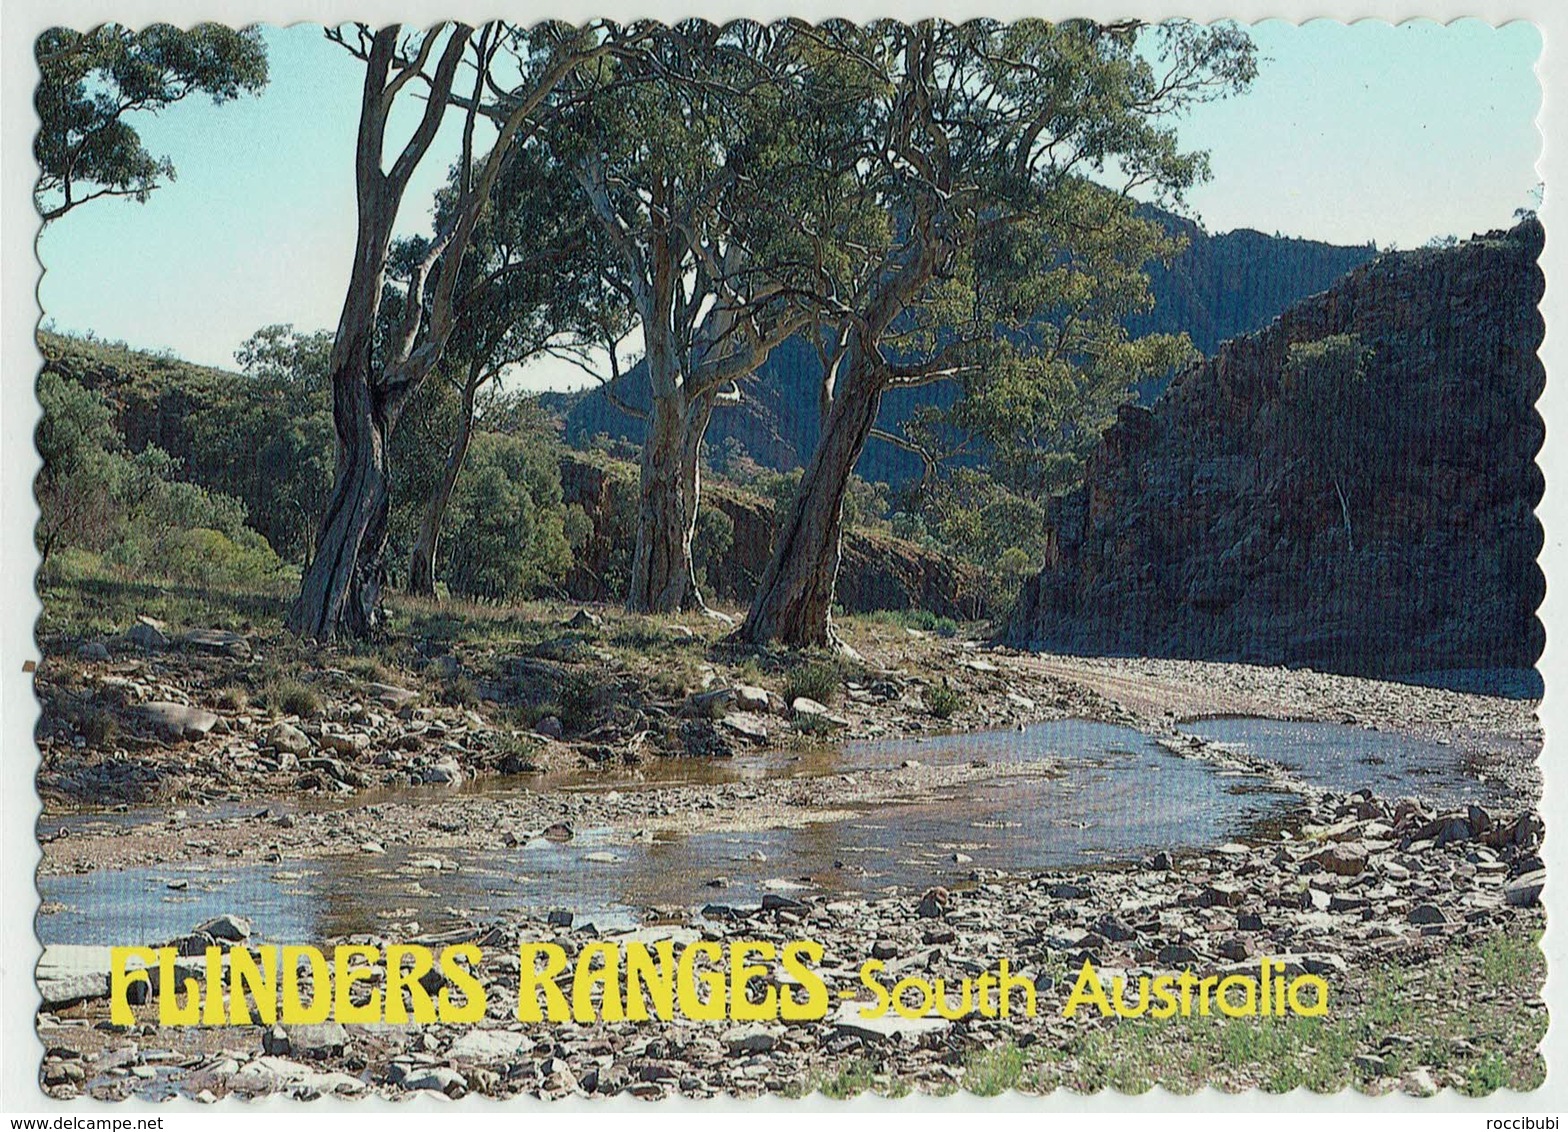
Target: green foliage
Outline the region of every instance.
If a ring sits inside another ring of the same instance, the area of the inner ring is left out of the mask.
[[[925,694],[926,705],[934,716],[943,720],[949,719],[964,707],[965,698],[959,691],[944,683],[931,686]]]
[[[479,703],[479,696],[477,687],[471,678],[460,674],[444,680],[438,694],[439,701],[449,706],[473,707]]]
[[[571,550],[565,531],[565,509],[562,505],[558,455],[553,442],[537,431],[518,434],[482,432],[475,436],[448,508],[438,555],[438,571],[454,593],[494,600],[519,598],[559,584],[571,564]]]
[[[826,705],[834,704],[840,696],[844,679],[842,668],[833,661],[813,660],[797,664],[787,672],[783,693],[785,703],[792,703],[796,698],[805,697]]]
[[[37,485],[44,515],[38,536],[42,547],[75,546],[106,555],[110,565],[154,571],[199,585],[264,585],[282,569],[278,554],[298,565],[308,559],[331,491],[335,443],[329,395],[330,334],[276,325],[259,329],[236,353],[246,377],[89,340],[40,334],[47,365],[39,389],[47,410],[37,438],[47,466]],[[532,399],[495,395],[485,401],[447,519],[438,566],[454,593],[500,601],[556,587],[572,562],[559,483],[559,444],[553,423]],[[441,472],[459,406],[450,384],[432,380],[415,397],[393,437],[394,495],[391,540],[394,565],[405,560],[425,500]]]
[[[170,475],[243,502],[247,522],[283,559],[298,564],[307,557],[332,484],[334,436],[329,401],[325,393],[326,336],[300,334],[287,327],[270,327],[257,333],[238,353],[242,361],[257,368],[250,378],[93,340],[42,333],[38,336],[47,374],[73,382],[100,401],[104,424],[114,436],[99,445],[136,452],[153,445],[175,458]]]
[[[1281,378],[1281,425],[1276,435],[1289,450],[1287,456],[1304,454],[1338,499],[1348,542],[1354,547],[1353,516],[1365,494],[1366,481],[1386,472],[1387,451],[1369,438],[1383,434],[1387,419],[1394,407],[1394,400],[1377,395],[1366,378],[1370,352],[1355,335],[1335,334],[1310,342],[1291,344]]]
[[[254,586],[277,579],[283,565],[262,537],[245,525],[246,509],[241,500],[177,479],[178,461],[153,443],[129,453],[113,423],[113,413],[98,393],[50,369],[39,376],[38,393],[43,412],[36,439],[44,464],[35,486],[41,512],[36,536],[47,573],[52,555],[64,546],[93,553],[108,565],[129,573],[154,572],[171,580],[205,586]]]
[[[693,569],[700,592],[711,593],[717,588],[716,580],[721,573],[723,561],[730,555],[734,545],[734,521],[723,511],[711,506],[699,509],[692,542]]]
[[[110,712],[98,707],[86,706],[71,720],[77,732],[90,747],[103,748],[111,746],[119,733],[119,726],[116,717]]]
[[[256,698],[258,703],[270,712],[307,718],[318,715],[322,709],[322,702],[319,693],[309,685],[291,677],[276,677],[266,681],[260,689]]]
[[[894,625],[903,628],[908,628],[931,633],[941,637],[950,638],[957,636],[959,629],[958,623],[951,618],[941,616],[924,609],[910,610],[880,610],[864,615],[865,619],[873,623]]]
[[[607,692],[604,686],[593,674],[573,671],[563,681],[558,698],[559,715],[564,731],[568,734],[580,734],[589,730],[594,724]]]
[[[138,31],[107,23],[84,33],[60,26],[44,31],[34,45],[40,76],[34,99],[40,123],[33,150],[41,170],[34,197],[47,222],[90,200],[114,195],[144,202],[162,180],[173,180],[175,171],[170,159],[149,153],[133,123],[140,113],[154,114],[194,94],[206,94],[219,104],[245,93],[258,93],[266,84],[268,73],[265,49],[257,28],[235,30],[216,24],[200,24],[186,31],[167,24],[155,24]]]

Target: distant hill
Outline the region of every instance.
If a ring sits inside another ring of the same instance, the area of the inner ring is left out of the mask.
[[[1193,222],[1164,212],[1158,214],[1169,230],[1187,237],[1188,249],[1169,266],[1150,269],[1154,308],[1127,323],[1134,334],[1187,332],[1199,352],[1211,356],[1224,340],[1261,329],[1297,300],[1322,291],[1347,272],[1374,257],[1371,246],[1345,247],[1316,241],[1268,235],[1247,228],[1212,236]],[[819,435],[817,396],[821,365],[807,342],[793,338],[776,350],[754,380],[747,384],[742,405],[716,412],[708,434],[709,454],[719,454],[732,437],[759,463],[781,471],[803,465],[813,451]],[[571,394],[546,394],[544,401],[564,418],[568,443],[580,446],[599,434],[639,443],[643,423],[620,412],[598,388]],[[873,440],[857,470],[868,479],[900,484],[920,474],[919,461],[914,456]],[[889,394],[880,416],[884,426],[895,424],[920,404],[941,403],[953,393],[941,385]],[[650,394],[640,365],[624,376],[617,389],[622,401],[646,409]],[[1140,402],[1151,403],[1169,382],[1167,378],[1137,390]]]

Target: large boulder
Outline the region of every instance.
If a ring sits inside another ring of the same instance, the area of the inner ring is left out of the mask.
[[[177,703],[154,701],[139,706],[136,713],[164,738],[192,740],[199,739],[209,734],[218,722],[218,716],[207,710]]]

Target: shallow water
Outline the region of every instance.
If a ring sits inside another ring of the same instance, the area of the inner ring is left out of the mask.
[[[1418,795],[1444,805],[1494,801],[1506,793],[1500,781],[1482,779],[1461,750],[1454,746],[1398,733],[1372,730],[1353,725],[1246,718],[1218,718],[1183,725],[1180,730],[1282,765],[1306,782],[1330,790],[1350,792],[1366,788],[1384,796]]]
[[[567,845],[543,841],[498,853],[434,854],[457,863],[457,870],[413,869],[407,861],[432,854],[396,851],[233,868],[196,863],[39,879],[43,897],[67,907],[37,921],[44,942],[162,941],[221,911],[248,915],[266,940],[298,941],[416,921],[427,930],[461,917],[512,908],[567,910],[602,927],[635,922],[647,907],[698,908],[709,902],[753,906],[764,892],[868,893],[893,885],[918,887],[961,880],[975,867],[1018,870],[1135,860],[1153,849],[1202,847],[1218,843],[1285,809],[1295,799],[1268,789],[1259,778],[1223,772],[1203,761],[1175,756],[1135,730],[1068,719],[1011,731],[882,742],[858,742],[795,756],[771,755],[716,763],[667,762],[652,776],[590,775],[555,780],[555,788],[619,790],[736,778],[844,773],[916,760],[927,765],[1055,761],[1061,774],[946,787],[922,802],[859,806],[856,817],[790,829],[668,837],[649,844],[609,844],[605,830],[585,830]],[[488,794],[537,789],[542,783],[490,782]],[[117,821],[154,820],[157,814],[113,814]],[[189,883],[181,893],[166,888],[177,877]]]

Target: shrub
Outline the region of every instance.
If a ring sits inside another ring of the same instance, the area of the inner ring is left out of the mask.
[[[959,631],[959,625],[953,618],[937,615],[931,611],[923,609],[910,610],[883,610],[875,611],[867,615],[867,619],[875,623],[895,625],[932,633],[945,638],[955,637]]]
[[[472,679],[461,674],[444,680],[438,697],[442,703],[449,706],[473,706],[479,702],[478,690]]]
[[[249,705],[249,696],[246,689],[237,685],[228,685],[218,691],[214,698],[214,703],[219,709],[233,711],[244,711]]]
[[[440,549],[440,573],[453,593],[491,600],[507,600],[525,597],[562,581],[571,564],[571,548],[565,528],[566,513],[561,501],[558,457],[553,447],[541,441],[484,431],[475,436],[446,514]]]
[[[110,745],[118,734],[118,723],[115,717],[109,712],[100,708],[89,707],[78,716],[75,722],[76,729],[89,746],[98,748]]]
[[[319,714],[322,709],[321,699],[316,691],[308,685],[291,678],[279,678],[267,682],[261,690],[259,700],[270,711],[307,718]]]
[[[582,672],[573,672],[564,679],[558,699],[559,715],[564,730],[569,733],[580,733],[588,730],[594,725],[605,691],[592,675]]]
[[[925,696],[926,704],[931,713],[939,719],[948,720],[964,707],[964,698],[961,693],[947,684],[933,686],[928,689]]]
[[[804,697],[825,704],[832,704],[838,699],[843,681],[842,669],[836,664],[828,661],[809,661],[791,668],[786,676],[784,692],[785,703],[791,703],[797,698]]]

